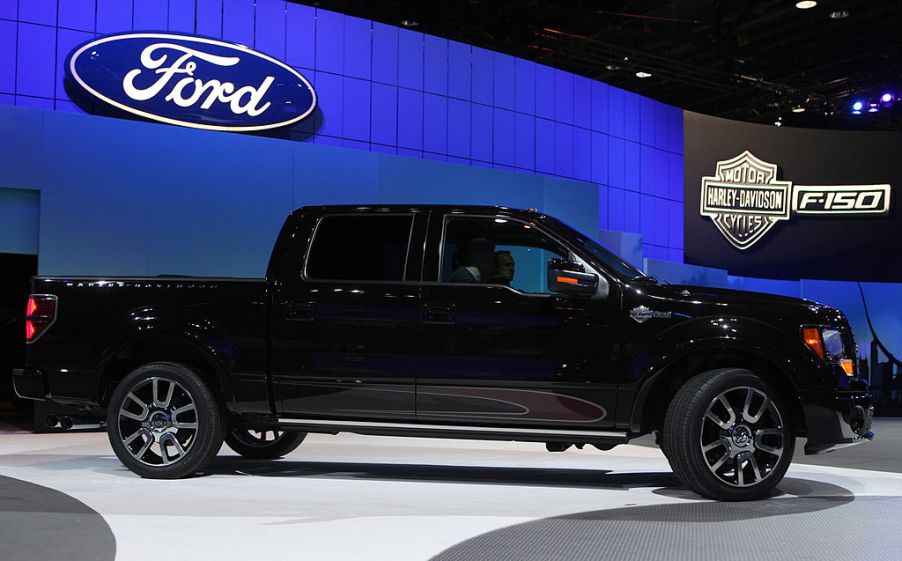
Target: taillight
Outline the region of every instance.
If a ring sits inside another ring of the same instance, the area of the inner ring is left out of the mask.
[[[32,294],[29,297],[26,309],[25,324],[25,334],[27,343],[32,343],[38,339],[54,322],[56,318],[57,308],[57,297],[53,295]]]

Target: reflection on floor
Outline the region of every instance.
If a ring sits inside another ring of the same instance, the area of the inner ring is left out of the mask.
[[[51,557],[9,550],[13,531],[22,545],[29,528],[7,525],[32,497],[6,488],[18,484],[3,477],[58,490],[100,514],[114,535],[117,560],[206,559],[412,560],[641,559],[780,559],[901,558],[902,474],[795,464],[773,499],[764,502],[723,504],[705,501],[680,486],[657,448],[627,445],[606,453],[587,450],[550,454],[539,444],[371,437],[353,435],[311,436],[288,458],[272,462],[245,461],[224,448],[208,475],[180,481],[141,480],[118,464],[103,433],[39,435],[0,433],[0,559],[42,559]],[[53,514],[50,499],[41,499],[44,511]],[[102,525],[83,531],[103,533]],[[78,511],[71,505],[56,512]]]

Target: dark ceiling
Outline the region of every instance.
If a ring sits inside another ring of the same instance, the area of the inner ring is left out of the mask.
[[[875,98],[889,90],[902,95],[902,0],[856,1],[822,0],[808,10],[796,9],[796,0],[596,1],[525,0],[517,2],[478,0],[417,1],[392,0],[323,0],[302,3],[412,29],[532,60],[593,78],[685,109],[733,119],[804,127],[902,130],[902,101],[875,113],[850,114],[853,100]],[[652,77],[636,78],[636,71],[650,72]]]

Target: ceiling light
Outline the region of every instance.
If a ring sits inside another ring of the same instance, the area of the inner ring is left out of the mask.
[[[804,110],[806,110],[804,106],[798,105],[800,106],[795,106],[790,110],[794,113],[801,113],[806,111]]]
[[[828,16],[832,19],[843,19],[849,16],[850,12],[844,9],[839,10],[831,11]]]
[[[803,10],[812,8],[816,6],[817,2],[814,0],[803,0],[795,3],[797,9],[803,9]]]
[[[641,79],[648,78],[652,77],[652,74],[648,72],[642,71],[637,71],[635,74],[636,77]]]
[[[613,64],[608,64],[604,67],[608,70],[611,71],[615,71],[620,69],[620,67]]]
[[[878,112],[879,110],[879,105],[875,102],[869,102],[868,105],[868,112],[871,113]]]
[[[412,20],[408,19],[404,19],[400,22],[402,26],[407,27],[417,27],[419,26],[419,22]]]
[[[861,114],[862,110],[864,107],[864,102],[861,100],[856,100],[852,105],[852,113],[858,115],[856,114]]]

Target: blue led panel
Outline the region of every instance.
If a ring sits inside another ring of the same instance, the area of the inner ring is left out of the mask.
[[[424,88],[426,92],[446,96],[448,91],[448,71],[449,53],[448,40],[432,36],[426,35],[424,43]]]
[[[398,81],[398,28],[374,22],[373,27],[372,64],[372,80],[387,84],[396,85]]]
[[[95,9],[96,0],[66,0],[58,3],[58,25],[63,28],[92,32],[94,31]],[[193,5],[189,4],[191,8],[193,14]],[[0,0],[1,5],[5,0]],[[1,13],[0,17],[4,17]]]
[[[471,46],[450,40],[448,50],[448,96],[464,100],[469,100],[471,96]]]
[[[214,37],[221,37],[222,33],[222,0],[196,0],[195,4],[197,17],[195,25],[198,34]],[[291,6],[297,6],[294,4],[288,4],[289,12],[294,11]],[[305,6],[303,8],[313,13],[313,9]],[[288,58],[288,64],[295,64]],[[312,68],[312,64],[308,67]]]
[[[255,34],[255,40],[254,45],[255,49],[281,60],[286,59],[286,31],[287,15],[284,1],[278,0],[257,0],[254,24]]]

